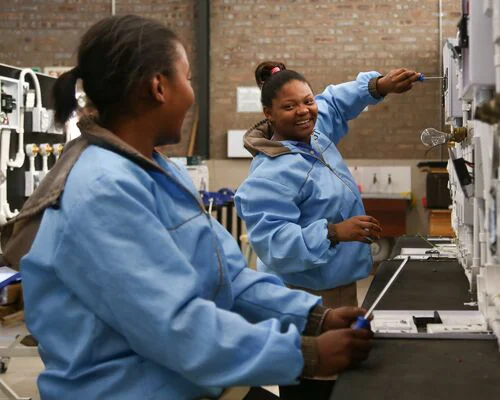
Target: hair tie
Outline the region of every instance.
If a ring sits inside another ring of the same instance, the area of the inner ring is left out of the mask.
[[[277,67],[272,68],[271,73],[271,75],[273,75],[281,71],[280,67],[276,66]]]

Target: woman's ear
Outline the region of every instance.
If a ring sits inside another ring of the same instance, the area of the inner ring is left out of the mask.
[[[270,123],[273,123],[272,112],[272,111],[271,107],[264,107],[263,109],[265,117]]]
[[[167,79],[161,74],[157,74],[153,76],[150,82],[150,92],[153,99],[164,104],[167,100]]]

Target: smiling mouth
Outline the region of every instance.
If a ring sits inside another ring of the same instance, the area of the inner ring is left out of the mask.
[[[311,121],[312,123],[312,120],[311,119],[307,119],[309,120],[301,121],[296,123],[297,126],[302,127],[308,126]]]

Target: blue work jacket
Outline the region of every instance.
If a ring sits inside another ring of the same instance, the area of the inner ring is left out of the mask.
[[[309,311],[319,302],[319,298],[297,291],[288,290],[277,277],[248,269],[236,242],[224,228],[207,214],[190,179],[184,170],[156,154],[155,161],[161,168],[148,170],[120,154],[91,144],[83,152],[70,172],[59,205],[46,210],[30,251],[21,261],[27,326],[39,342],[39,351],[45,367],[37,381],[42,399],[111,399],[130,400],[147,399],[184,400],[219,396],[224,388],[236,385],[293,384],[303,368],[303,358],[300,348],[300,333],[305,327]]]
[[[250,242],[258,257],[258,269],[280,276],[287,284],[317,290],[329,289],[353,282],[368,275],[372,266],[370,245],[358,242],[342,242],[333,247],[327,237],[327,224],[340,222],[365,213],[360,193],[355,182],[336,145],[348,131],[348,121],[355,118],[366,106],[380,102],[368,91],[368,82],[380,76],[377,72],[359,73],[356,81],[328,86],[323,93],[317,96],[318,117],[311,140],[310,145],[289,141],[274,142],[270,140],[269,126],[265,123],[258,124],[245,135],[245,145],[255,156],[251,165],[249,175],[236,192],[235,200],[239,216],[245,221]]]

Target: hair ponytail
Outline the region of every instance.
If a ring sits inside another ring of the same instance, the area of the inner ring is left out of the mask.
[[[282,71],[286,70],[286,65],[280,62],[270,61],[261,62],[257,67],[255,71],[255,79],[258,86],[262,89],[263,84],[273,75],[273,69],[277,67]]]
[[[79,67],[76,67],[71,70],[64,73],[58,77],[53,87],[52,92],[55,108],[55,114],[54,118],[56,123],[63,126],[77,107],[77,102],[75,94],[76,92],[76,83],[80,75]]]

